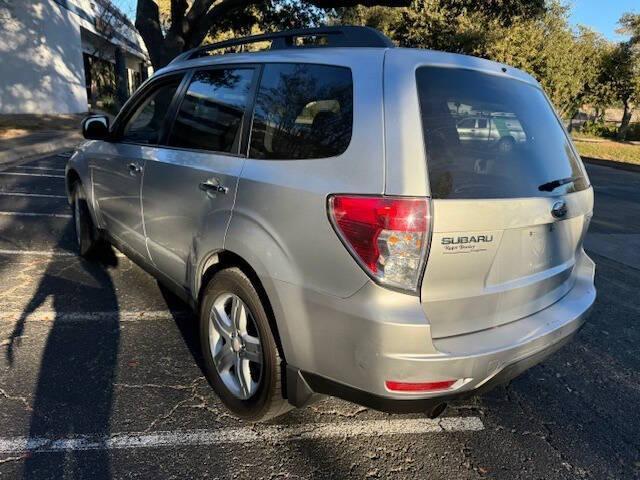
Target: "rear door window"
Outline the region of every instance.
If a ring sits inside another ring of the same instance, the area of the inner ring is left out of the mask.
[[[416,74],[431,190],[433,198],[507,198],[560,195],[589,187],[579,159],[573,151],[565,133],[543,92],[535,86],[513,79],[470,70],[435,67],[420,67]],[[468,129],[476,120],[480,130],[471,135]],[[565,179],[564,184],[550,190],[550,182]]]
[[[257,95],[251,135],[249,157],[261,159],[300,159],[323,158],[340,155],[346,150],[351,139],[353,118],[353,86],[351,72],[348,68],[332,66],[305,64],[265,64],[260,86]]]
[[[238,153],[243,120],[250,95],[254,70],[250,68],[211,69],[209,70],[195,71],[181,104],[168,141],[170,146],[194,149],[200,149],[228,153]]]

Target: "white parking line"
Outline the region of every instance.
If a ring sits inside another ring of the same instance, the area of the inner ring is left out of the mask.
[[[16,212],[0,211],[0,216],[18,216],[41,217],[45,217],[68,218],[72,218],[72,214],[62,214],[48,213],[26,212]]]
[[[36,173],[14,172],[0,172],[0,175],[7,175],[22,176],[43,177],[56,178],[60,178],[64,179],[65,177],[64,175],[44,174]]]
[[[41,166],[35,166],[20,165],[13,167],[15,168],[33,170],[39,170],[52,171],[65,172],[65,168],[60,168]]]
[[[0,249],[0,255],[8,255],[31,256],[48,256],[46,257],[57,256],[74,257],[78,255],[72,252],[62,251],[55,251],[49,250],[45,251],[37,250],[18,250],[4,249]]]
[[[182,318],[194,315],[189,311],[176,311],[172,312],[167,310],[151,311],[112,311],[90,312],[69,312],[50,310],[37,310],[26,315],[27,321],[44,322],[50,321],[61,322],[86,322],[105,321],[132,322],[144,320],[155,321],[162,321],[173,320],[177,317]],[[22,318],[25,313],[23,310],[0,311],[0,322],[15,322]]]
[[[216,430],[203,430],[147,433],[124,433],[107,436],[92,436],[86,435],[60,439],[37,437],[0,438],[0,454],[36,453],[70,451],[103,450],[193,446],[204,446],[220,444],[242,444],[266,441],[270,442],[279,441],[320,440],[337,438],[376,437],[384,435],[395,435],[440,433],[469,431],[474,432],[483,430],[484,426],[479,417],[447,417],[440,419],[403,419],[356,421],[333,423],[315,423],[285,426],[266,426],[231,428],[223,428]]]
[[[17,196],[28,197],[47,198],[66,199],[68,198],[64,195],[41,194],[33,193],[11,192],[0,192],[0,196]]]
[[[78,254],[73,252],[61,250],[24,250],[4,249],[0,249],[0,255],[30,256],[41,256],[52,257],[56,256],[69,257],[78,257]],[[114,253],[116,257],[123,258],[127,258],[124,254],[116,250]]]

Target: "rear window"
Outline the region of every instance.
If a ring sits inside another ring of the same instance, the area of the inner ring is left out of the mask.
[[[266,64],[264,69],[257,97],[251,135],[250,150],[250,157],[264,159],[300,159],[323,158],[341,155],[346,149],[351,141],[353,117],[353,86],[350,68],[305,64]]]
[[[547,99],[539,88],[520,81],[469,70],[433,67],[420,67],[416,74],[432,197],[441,199],[488,198],[508,198],[557,195],[585,189],[588,185],[580,164]],[[564,180],[556,189],[551,182]]]

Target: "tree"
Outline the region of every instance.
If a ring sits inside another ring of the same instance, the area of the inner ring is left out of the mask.
[[[618,33],[626,34],[631,36],[629,43],[636,45],[640,44],[640,13],[626,13],[622,15],[619,21],[620,28],[618,29]]]
[[[630,35],[630,39],[619,43],[610,49],[603,63],[602,73],[599,81],[611,102],[621,104],[623,108],[623,116],[616,135],[618,140],[625,141],[634,111],[640,103],[640,14],[625,13],[619,21],[620,27],[618,33]]]
[[[556,1],[489,0],[481,2],[462,0],[420,0],[406,8],[394,9],[380,7],[369,9],[358,7],[339,12],[338,22],[362,24],[375,27],[383,31],[402,46],[426,48],[479,56],[520,68],[530,73],[539,80],[562,115],[571,118],[594,89],[599,74],[602,52],[607,42],[595,32],[582,28],[574,32],[568,22],[568,8]]]
[[[313,8],[328,9],[361,5],[369,6],[376,5],[400,6],[409,5],[409,0],[355,0],[339,1],[331,0],[285,1],[278,2],[272,0],[177,0],[138,0],[135,24],[145,43],[152,63],[155,69],[161,68],[182,52],[201,45],[207,36],[215,38],[220,32],[231,31],[249,32],[260,21],[279,23],[285,18],[285,25],[296,26],[299,22],[304,24],[314,15]]]
[[[601,82],[610,93],[611,97],[623,107],[623,113],[622,120],[617,133],[617,139],[621,141],[625,141],[634,110],[640,102],[640,58],[634,46],[631,42],[621,42],[613,48],[605,60]]]

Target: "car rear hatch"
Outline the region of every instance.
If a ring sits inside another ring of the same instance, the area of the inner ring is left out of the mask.
[[[434,338],[448,337],[491,328],[523,318],[547,307],[562,298],[573,287],[576,259],[583,254],[582,243],[592,211],[593,194],[582,164],[544,93],[536,85],[504,76],[464,69],[433,67],[420,67],[416,72],[432,202],[432,240],[421,289],[421,301],[431,325]],[[472,122],[487,128],[468,129]],[[474,117],[475,122],[464,121]]]

